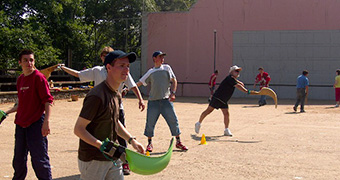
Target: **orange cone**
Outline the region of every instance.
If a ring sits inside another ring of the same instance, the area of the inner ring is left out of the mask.
[[[207,145],[206,138],[205,139],[205,134],[202,134],[201,141],[200,145]]]

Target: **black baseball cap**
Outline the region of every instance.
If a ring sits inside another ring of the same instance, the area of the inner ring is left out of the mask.
[[[155,51],[152,56],[153,57],[157,57],[159,55],[164,55],[165,57],[166,53],[164,53],[161,51]]]
[[[128,53],[126,53],[120,50],[116,50],[112,51],[108,54],[106,56],[104,62],[105,67],[107,64],[111,64],[114,60],[127,57],[128,58],[130,63],[133,63],[136,59],[137,57],[136,53],[132,52]]]

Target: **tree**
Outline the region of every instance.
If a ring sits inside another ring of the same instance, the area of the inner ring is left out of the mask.
[[[4,13],[4,11],[0,11],[0,22],[1,26],[0,31],[0,47],[2,50],[0,54],[0,68],[3,69],[14,68],[18,68],[18,54],[22,49],[27,48],[32,49],[35,53],[36,62],[36,66],[39,67],[50,64],[54,64],[59,62],[58,58],[60,51],[52,46],[52,39],[44,32],[44,27],[37,24],[30,24],[25,21],[18,23],[19,27],[14,27],[18,25],[17,24],[13,25],[10,20],[11,18]]]
[[[69,58],[72,58],[72,64],[67,65],[76,69],[101,64],[98,52],[105,46],[110,46],[115,49],[120,49],[126,51],[135,51],[140,57],[141,53],[141,19],[143,10],[155,12],[160,11],[180,11],[187,10],[197,0],[89,0],[51,0],[47,1],[33,0],[9,0],[5,1],[0,1],[0,47],[2,50],[0,53],[0,68],[13,68],[17,67],[17,55],[20,50],[24,48],[30,48],[34,50],[37,58],[37,67],[41,67],[62,62],[67,63]]]
[[[192,5],[198,1],[196,0],[144,0],[144,5],[146,6],[145,10],[150,12],[169,11],[185,11],[189,10]]]

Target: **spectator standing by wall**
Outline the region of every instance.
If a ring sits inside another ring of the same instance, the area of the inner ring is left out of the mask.
[[[215,90],[216,81],[218,74],[218,70],[215,70],[213,74],[210,76],[209,85],[210,92],[210,96],[208,100],[210,103],[213,94]]]
[[[335,107],[339,107],[340,99],[340,69],[337,69],[336,72],[335,82],[333,86],[335,89],[335,95],[336,103]]]
[[[308,74],[309,74],[307,70],[304,70],[302,73],[302,75],[298,76],[297,81],[297,93],[296,102],[293,108],[293,109],[296,113],[298,105],[301,104],[300,107],[300,112],[302,113],[306,111],[304,109],[305,99],[308,93],[309,87],[309,79],[307,78]]]
[[[260,91],[263,87],[269,87],[269,83],[271,79],[269,74],[268,73],[264,71],[263,67],[261,67],[258,69],[259,73],[256,77],[255,79],[254,88],[255,88],[257,83],[259,83],[260,87]],[[258,101],[259,105],[259,106],[263,106],[267,104],[266,101],[266,97],[265,95],[261,95],[260,98],[259,103]]]

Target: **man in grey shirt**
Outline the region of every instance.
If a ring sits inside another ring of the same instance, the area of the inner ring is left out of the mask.
[[[151,85],[150,90],[148,102],[147,115],[146,125],[144,135],[148,137],[148,142],[147,151],[151,152],[153,151],[152,138],[154,135],[154,128],[160,114],[164,117],[170,129],[172,136],[176,136],[176,147],[184,151],[189,149],[181,143],[180,138],[180,133],[179,126],[177,117],[175,113],[172,101],[176,100],[175,99],[175,94],[177,87],[177,81],[175,76],[170,66],[164,63],[164,57],[166,54],[160,51],[157,51],[153,53],[152,59],[153,57],[154,67],[149,69],[137,83],[137,86],[145,85],[143,86]],[[172,90],[170,91],[170,85]]]

